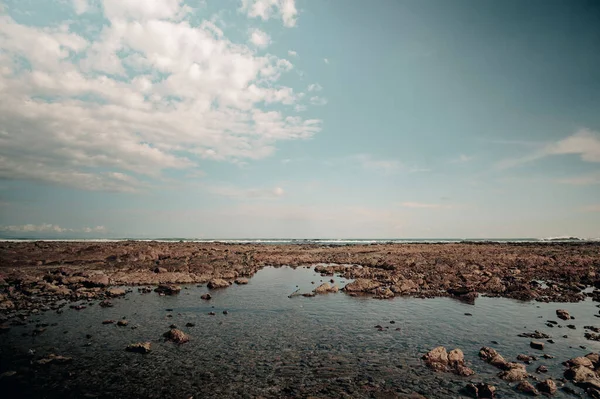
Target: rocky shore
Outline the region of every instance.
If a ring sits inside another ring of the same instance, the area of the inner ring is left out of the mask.
[[[234,282],[242,284],[264,266],[317,266],[315,270],[325,276],[337,274],[354,281],[341,288],[349,295],[371,295],[380,300],[400,296],[430,297],[449,296],[471,304],[480,295],[495,296],[547,302],[578,302],[589,296],[600,301],[600,243],[539,243],[382,244],[345,246],[228,244],[220,243],[177,243],[126,241],[122,242],[0,242],[0,311],[6,316],[18,311],[54,308],[59,300],[104,299],[124,294],[123,290],[111,291],[110,286],[163,285],[161,294],[169,294],[170,288],[164,284],[208,283],[211,288],[225,288]]]

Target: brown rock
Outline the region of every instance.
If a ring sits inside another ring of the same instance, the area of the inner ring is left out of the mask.
[[[227,281],[223,279],[216,278],[211,280],[210,280],[207,286],[209,289],[213,289],[224,288],[229,287],[230,283]]]
[[[181,287],[177,285],[167,284],[160,284],[154,291],[160,293],[158,294],[171,295],[175,295],[180,293],[181,289]]]
[[[165,268],[161,267],[156,267],[154,270],[155,273],[159,274],[163,273],[167,273],[169,271]]]
[[[111,288],[106,291],[106,295],[109,297],[118,297],[123,296],[127,293],[126,292],[124,289],[118,288]]]
[[[462,350],[457,348],[452,350],[447,354],[448,363],[451,365],[455,365],[464,364],[464,354]]]
[[[541,365],[536,369],[536,373],[546,373],[548,370],[547,366],[543,365]]]
[[[497,351],[495,349],[488,347],[482,347],[479,352],[479,357],[488,362],[494,357],[499,355]]]
[[[127,326],[129,321],[121,319],[123,320],[119,320],[117,323],[118,326]]]
[[[241,285],[245,285],[249,283],[249,280],[246,278],[238,278],[235,280],[235,284]]]
[[[530,382],[526,381],[522,381],[517,385],[516,389],[519,391],[529,395],[535,396],[539,395],[539,392]]]
[[[71,362],[73,358],[52,354],[51,354],[46,358],[40,359],[35,362],[36,364],[40,365],[44,365],[52,363],[57,363],[61,364]]]
[[[131,344],[126,347],[126,351],[145,354],[150,352],[151,350],[151,343],[149,342],[139,342],[141,343],[137,343]]]
[[[433,349],[425,355],[423,357],[427,366],[432,367],[433,364],[438,364],[444,366],[448,366],[449,363],[448,354],[445,347],[440,346]],[[437,367],[439,366],[434,366]]]
[[[584,366],[575,366],[566,370],[564,373],[565,378],[573,381],[576,383],[580,383],[584,382],[588,380],[597,378],[595,372],[588,368]]]
[[[359,278],[352,282],[346,285],[343,290],[347,292],[369,292],[381,286],[381,283],[370,279]]]
[[[569,320],[571,317],[568,311],[563,309],[559,309],[555,311],[558,318],[565,320]]]
[[[181,330],[176,329],[172,329],[163,334],[163,335],[166,339],[179,344],[182,344],[189,341],[189,336],[181,331]]]
[[[201,299],[205,300],[209,300],[213,297],[208,293],[201,295]]]
[[[115,322],[115,320],[105,320],[101,323],[104,324],[114,324]]]
[[[544,344],[543,342],[535,341],[531,341],[530,343],[530,347],[534,349],[543,350],[544,348]]]
[[[386,287],[380,287],[375,290],[375,293],[374,298],[377,299],[389,299],[394,298],[395,294],[394,293],[390,288]]]
[[[321,294],[337,292],[338,290],[337,286],[331,286],[329,283],[325,282],[313,290],[313,292],[317,294]]]
[[[109,285],[110,284],[108,276],[104,274],[100,273],[101,274],[96,274],[88,278],[83,284],[89,287],[105,287]]]
[[[543,393],[546,393],[552,395],[557,392],[557,388],[556,384],[553,380],[549,379],[544,380],[546,381],[539,382],[536,386],[539,391]]]
[[[522,364],[512,363],[508,363],[510,368],[505,371],[500,373],[498,376],[503,379],[507,381],[512,382],[521,381],[527,378],[528,374],[526,370]]]
[[[577,357],[562,363],[568,367],[570,367],[583,366],[593,370],[594,366],[594,365],[592,361],[587,357]]]
[[[469,396],[475,398],[482,398],[489,399],[495,397],[495,392],[496,388],[493,386],[488,384],[482,383],[475,384],[469,383],[464,389],[465,393]]]

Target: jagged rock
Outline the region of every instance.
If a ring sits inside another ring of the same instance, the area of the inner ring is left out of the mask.
[[[587,357],[577,357],[566,361],[563,364],[568,367],[584,366],[590,369],[594,369],[594,365],[592,361]]]
[[[571,317],[568,311],[563,309],[557,309],[556,312],[557,317],[563,320],[567,320],[571,319]]]
[[[530,382],[526,381],[521,381],[517,386],[516,388],[517,390],[526,394],[535,396],[539,395],[539,392]]]
[[[189,341],[189,336],[180,330],[176,329],[172,329],[163,334],[163,335],[166,339],[179,344],[182,344]]]
[[[151,343],[149,342],[139,342],[141,343],[137,343],[131,344],[126,347],[126,351],[145,354],[150,352],[151,350]]]
[[[216,278],[211,280],[210,280],[207,286],[209,289],[213,289],[224,288],[229,287],[230,283],[227,281],[223,279]]]
[[[539,382],[536,386],[539,391],[543,393],[546,393],[552,395],[557,392],[557,388],[556,384],[553,380],[549,379],[544,380],[546,381]]]
[[[576,383],[580,383],[584,382],[588,380],[597,378],[596,373],[592,370],[584,366],[575,366],[568,369],[564,373],[565,378],[573,381]]]
[[[512,382],[521,381],[527,378],[528,374],[525,368],[522,364],[514,363],[509,363],[506,365],[510,368],[505,371],[500,373],[498,376],[503,379],[507,381]]]

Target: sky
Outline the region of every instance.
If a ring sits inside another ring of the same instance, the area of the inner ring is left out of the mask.
[[[478,0],[149,0],[0,0],[0,237],[91,238],[501,238],[572,236],[600,238],[600,2],[579,0]]]

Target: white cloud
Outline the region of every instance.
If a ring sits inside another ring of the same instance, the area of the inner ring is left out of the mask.
[[[269,35],[262,31],[258,29],[253,29],[250,33],[250,42],[256,46],[257,47],[261,48],[265,48],[271,43],[271,39]]]
[[[0,179],[30,179],[91,190],[136,191],[149,179],[160,179],[168,169],[196,170],[204,158],[239,163],[269,156],[279,141],[309,138],[321,129],[319,120],[288,116],[297,104],[294,89],[279,84],[280,77],[294,67],[290,62],[271,55],[257,56],[251,47],[230,41],[214,23],[205,21],[193,26],[185,19],[190,10],[178,0],[105,0],[103,9],[109,22],[94,42],[69,31],[67,23],[52,27],[36,27],[23,25],[6,16],[0,16],[0,130]],[[23,58],[32,66],[30,70],[21,68]],[[276,112],[270,109],[272,105],[281,105]]]
[[[400,204],[403,207],[411,208],[424,209],[450,209],[454,207],[452,205],[442,204],[431,203],[411,202],[404,202]]]
[[[325,105],[328,103],[327,99],[317,96],[312,96],[309,101],[313,105]]]
[[[90,8],[87,0],[73,0],[73,6],[75,10],[76,14],[80,15],[87,12]]]
[[[323,61],[326,63],[324,64],[329,64],[329,62],[328,58],[324,58]]]
[[[298,55],[296,51],[290,50],[289,49],[288,54],[289,56],[293,57],[297,57]]]
[[[38,225],[30,224],[23,225],[16,225],[0,226],[0,231],[16,233],[65,233],[69,232],[86,233],[103,233],[108,230],[103,226],[89,227],[84,227],[80,229],[64,228],[54,224],[42,224]]]
[[[394,173],[400,171],[403,167],[402,163],[396,160],[374,159],[371,155],[367,154],[361,154],[351,157],[351,161],[357,162],[365,169],[369,170],[382,172],[387,173]]]
[[[272,189],[241,188],[229,186],[210,186],[206,188],[211,194],[222,196],[238,199],[277,199],[282,197],[285,193],[284,189],[280,187],[276,187]]]
[[[241,10],[247,13],[248,16],[252,18],[260,18],[265,21],[275,16],[276,16],[282,19],[284,26],[289,27],[295,26],[298,12],[295,6],[295,0],[242,0]]]
[[[322,86],[321,85],[317,83],[314,83],[309,85],[307,90],[310,92],[315,91],[320,91],[322,90]]]
[[[581,160],[587,162],[600,162],[600,133],[587,129],[580,129],[579,131],[564,139],[551,143],[547,144],[538,150],[519,158],[506,159],[499,162],[496,166],[501,169],[505,169],[536,161],[550,156],[561,155],[576,155],[580,156]]]

